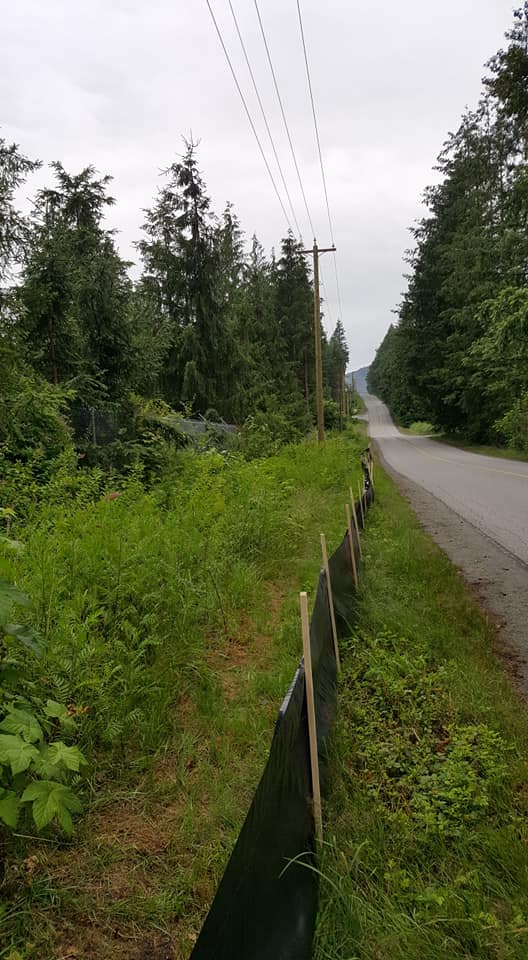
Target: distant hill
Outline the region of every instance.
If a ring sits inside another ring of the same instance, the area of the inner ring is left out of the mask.
[[[365,366],[354,371],[346,373],[345,378],[347,383],[351,385],[353,377],[357,392],[363,396],[367,391],[366,379],[369,368],[369,366]]]

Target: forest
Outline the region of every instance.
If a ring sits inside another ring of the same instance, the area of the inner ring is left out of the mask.
[[[300,439],[312,428],[314,413],[313,291],[310,270],[299,240],[289,233],[268,258],[255,235],[248,245],[231,203],[220,216],[214,213],[197,159],[197,143],[184,141],[184,153],[166,169],[152,206],[143,212],[144,222],[136,245],[140,267],[139,279],[131,280],[130,265],[119,254],[115,233],[105,225],[105,213],[114,202],[110,192],[111,176],[99,174],[92,166],[71,174],[58,162],[51,164],[50,185],[35,192],[29,216],[22,215],[16,202],[21,187],[41,163],[23,155],[18,146],[0,139],[0,467],[4,480],[0,501],[4,508],[13,507],[13,471],[17,487],[24,466],[26,482],[51,477],[60,458],[73,457],[77,465],[96,465],[119,470],[139,464],[150,468],[158,445],[165,442],[178,417],[197,415],[247,426],[244,434],[277,443]],[[343,327],[339,320],[329,341],[323,333],[327,425],[337,425],[348,355]],[[104,449],[95,449],[86,434],[86,411],[94,411],[117,427]]]
[[[426,215],[410,229],[414,246],[405,255],[409,266],[408,287],[396,312],[398,318],[389,328],[369,372],[369,389],[387,403],[395,417],[404,426],[423,420],[448,433],[475,443],[490,443],[526,451],[528,444],[528,3],[514,13],[514,22],[506,43],[487,63],[482,95],[476,109],[466,111],[456,132],[450,133],[437,159],[437,182],[425,190]]]

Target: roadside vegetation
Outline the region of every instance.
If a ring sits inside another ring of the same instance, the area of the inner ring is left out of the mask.
[[[429,212],[411,230],[414,243],[407,255],[410,268],[409,285],[398,308],[398,322],[390,327],[368,372],[369,389],[386,402],[396,418],[405,426],[423,419],[462,443],[492,445],[528,454],[528,294],[526,285],[527,217],[528,101],[526,83],[528,72],[528,1],[514,13],[514,22],[506,43],[487,64],[483,93],[476,108],[465,112],[457,130],[449,136],[441,151],[435,168],[441,179],[425,190],[424,200]]]
[[[449,444],[474,453],[504,459],[510,459],[528,462],[528,450],[519,449],[514,447],[500,447],[482,444],[470,444],[464,443],[459,440],[441,434],[434,437],[443,443]]]
[[[9,621],[18,620],[23,636],[9,628],[3,640],[3,682],[9,720],[1,730],[17,738],[20,751],[35,751],[34,765],[21,770],[2,768],[9,790],[21,799],[28,785],[57,780],[76,799],[48,809],[50,822],[33,822],[31,803],[21,802],[17,820],[1,827],[3,863],[0,957],[46,960],[55,957],[125,958],[151,956],[170,948],[176,957],[187,957],[239,831],[266,758],[277,712],[300,656],[298,590],[314,590],[320,565],[319,532],[325,530],[331,548],[342,536],[348,484],[360,478],[359,454],[365,443],[363,433],[351,426],[346,434],[329,438],[323,448],[311,441],[288,446],[267,457],[250,460],[214,452],[175,451],[164,475],[150,488],[134,475],[101,492],[100,474],[89,471],[71,479],[73,490],[52,484],[45,499],[22,519],[9,515],[9,539],[2,546],[3,582],[14,584]],[[65,760],[57,777],[43,769],[39,751],[49,763]],[[59,753],[51,746],[56,739],[64,744]]]
[[[511,447],[503,447],[490,445],[467,443],[456,437],[448,436],[432,424],[425,421],[415,421],[406,426],[397,421],[398,430],[405,434],[417,436],[426,436],[438,441],[467,451],[486,456],[523,461],[528,461],[528,450]]]
[[[277,255],[267,256],[256,236],[246,238],[231,203],[220,215],[214,212],[193,142],[184,142],[183,153],[167,166],[136,242],[139,278],[131,280],[130,265],[119,255],[115,233],[107,227],[106,212],[115,203],[110,191],[112,178],[88,166],[74,173],[52,163],[46,184],[31,196],[31,214],[25,217],[16,206],[20,189],[31,192],[32,175],[42,165],[0,137],[0,348],[0,462],[24,458],[38,441],[40,405],[62,412],[87,463],[120,468],[133,462],[149,423],[168,431],[178,416],[206,417],[209,422],[249,423],[266,426],[281,440],[300,440],[312,429],[314,404],[313,289],[309,266],[301,245],[290,232],[277,245]],[[329,338],[323,330],[322,343],[327,427],[337,426],[350,390],[343,384],[348,353],[343,325],[339,320]]]
[[[320,529],[338,541],[349,483],[360,476],[359,455],[364,436],[353,426],[320,448],[311,442],[315,415],[312,277],[301,244],[290,231],[268,256],[255,236],[246,239],[232,205],[215,213],[192,141],[184,142],[182,155],[169,158],[137,239],[138,268],[133,279],[105,217],[113,201],[110,176],[91,167],[69,172],[59,161],[32,192],[40,162],[0,138],[0,959],[43,960],[58,957],[160,958],[170,951],[187,958],[262,771],[277,711],[300,654],[296,593],[317,583]],[[322,333],[325,428],[341,429],[355,408],[353,390],[344,382],[348,351],[340,321],[330,336]],[[25,216],[16,205],[22,188],[31,196],[31,213]]]
[[[425,421],[415,421],[406,426],[398,425],[400,431],[409,434],[419,436],[428,436],[433,435],[437,432],[432,424]]]
[[[419,525],[414,515],[385,473],[377,470],[376,507],[371,511],[364,540],[365,564],[356,628],[344,647],[337,734],[333,746],[333,785],[326,811],[326,844],[322,867],[322,892],[315,957],[319,960],[382,960],[452,960],[456,957],[477,960],[524,960],[528,952],[528,770],[527,766],[528,718],[496,654],[496,630],[465,588],[459,574]]]

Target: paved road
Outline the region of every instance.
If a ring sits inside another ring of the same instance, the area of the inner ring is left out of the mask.
[[[376,441],[389,467],[429,492],[487,536],[528,565],[528,463],[511,460],[488,457],[464,451],[424,437],[415,437],[400,433],[394,425],[386,406],[373,396],[369,395],[363,397],[367,406],[369,421],[369,433]]]

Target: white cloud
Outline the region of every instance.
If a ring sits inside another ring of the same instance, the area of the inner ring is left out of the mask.
[[[120,231],[119,242],[123,255],[134,259],[142,212],[155,195],[158,172],[180,151],[182,134],[201,138],[200,161],[216,210],[232,200],[248,234],[255,231],[268,248],[278,242],[286,227],[219,46],[204,0],[76,0],[17,0],[3,14],[3,55],[0,62],[0,123],[4,137],[18,141],[25,152],[46,162],[59,159],[73,172],[90,163],[115,177],[113,192],[117,201],[108,218]],[[449,129],[454,129],[465,106],[478,100],[483,62],[495,52],[511,22],[511,0],[379,0],[374,4],[337,0],[304,0],[303,8],[338,254],[343,311],[353,367],[367,363],[384,333],[404,285],[402,255],[410,240],[406,229],[420,212],[420,194],[433,175],[430,169]],[[261,0],[260,5],[320,244],[329,240],[294,0]],[[306,241],[311,239],[271,84],[252,0],[233,0],[274,132]],[[212,2],[255,117],[259,118],[226,0]],[[332,319],[337,318],[333,265],[328,257],[322,266]],[[29,188],[49,180],[49,172],[40,172]]]

